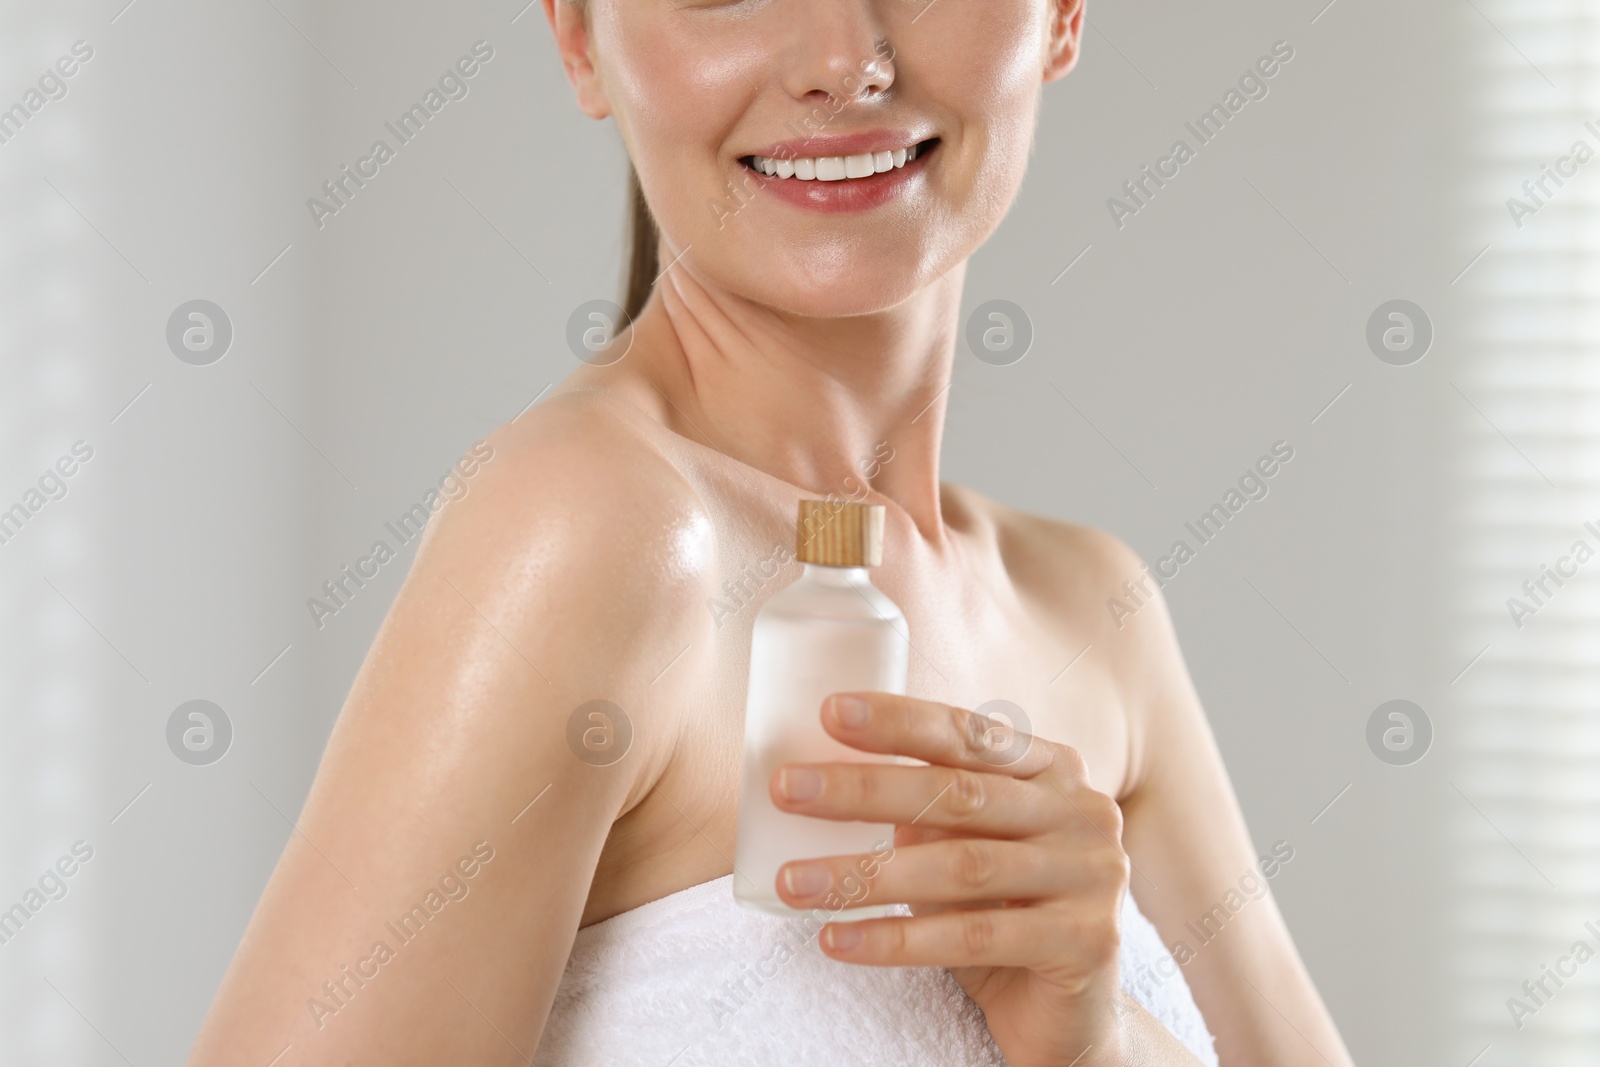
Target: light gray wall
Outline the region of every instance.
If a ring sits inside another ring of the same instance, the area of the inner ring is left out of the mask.
[[[177,1062],[185,1052],[300,805],[339,704],[410,559],[408,553],[319,629],[304,602],[430,487],[459,452],[572,369],[563,330],[574,306],[618,289],[625,162],[611,127],[584,120],[572,103],[537,6],[517,17],[520,2],[201,5],[193,0],[64,4],[7,43],[1,102],[80,36],[98,49],[71,89],[0,154],[8,214],[49,213],[53,277],[74,290],[57,320],[48,302],[12,307],[24,327],[4,333],[8,419],[0,494],[7,502],[76,436],[100,448],[78,487],[0,555],[11,677],[6,693],[5,806],[34,816],[0,835],[6,903],[75,837],[99,848],[68,896],[24,933],[56,954],[0,946],[0,1060],[89,1064]],[[1002,297],[1025,308],[1036,337],[1025,360],[999,368],[959,353],[945,454],[946,475],[1014,505],[1110,529],[1153,560],[1279,438],[1296,457],[1167,588],[1179,631],[1259,846],[1287,839],[1297,852],[1273,889],[1359,1063],[1413,1065],[1453,1047],[1444,973],[1441,806],[1448,795],[1449,738],[1416,767],[1385,767],[1366,749],[1365,720],[1381,701],[1406,696],[1447,717],[1454,655],[1442,639],[1440,515],[1446,484],[1453,277],[1475,251],[1452,233],[1448,201],[1463,132],[1461,36],[1475,31],[1444,5],[1341,0],[1329,9],[1252,0],[1221,9],[1157,0],[1095,8],[1080,69],[1048,90],[1035,161],[1014,214],[972,264],[966,305]],[[319,230],[304,203],[479,38],[496,52],[457,100]],[[1281,38],[1296,54],[1222,134],[1120,229],[1104,203]],[[1363,341],[1368,313],[1396,296],[1419,301],[1441,326],[1435,353],[1409,369],[1380,364]],[[167,314],[194,296],[218,301],[235,323],[234,349],[214,367],[187,367],[164,348]],[[238,732],[224,761],[191,768],[168,753],[162,730],[173,707],[196,696],[222,704]],[[7,236],[13,280],[40,250]],[[39,355],[57,360],[70,389],[36,369]],[[44,546],[76,538],[83,551],[55,559]],[[60,207],[49,177],[90,221]],[[152,388],[113,424],[108,420],[148,382]],[[83,614],[63,613],[48,576]]]
[[[49,905],[0,951],[0,1062],[77,1064],[178,1062],[288,829],[250,785],[255,781],[291,818],[301,801],[290,768],[316,743],[307,658],[294,649],[261,674],[284,646],[305,642],[292,593],[307,570],[318,462],[286,419],[309,426],[308,278],[294,192],[314,115],[283,24],[273,9],[142,2],[136,5],[76,3],[0,11],[0,99],[12,104],[78,39],[93,49],[60,99],[45,105],[0,151],[0,243],[5,257],[0,334],[5,445],[0,455],[0,494],[9,506],[78,438],[95,449],[63,498],[44,507],[0,553],[6,612],[0,658],[5,729],[0,899],[12,905],[79,839],[95,852]],[[208,768],[182,764],[166,747],[166,721],[180,704],[201,697],[222,706],[236,734],[226,757]],[[224,307],[236,334],[223,360],[205,368],[180,362],[166,346],[167,318],[180,304],[201,297]],[[257,275],[291,241],[297,246],[266,276]]]

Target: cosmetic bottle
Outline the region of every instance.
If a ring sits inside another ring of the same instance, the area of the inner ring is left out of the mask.
[[[828,820],[782,811],[772,802],[769,783],[782,764],[836,761],[900,763],[909,761],[850,748],[828,734],[821,723],[822,704],[830,694],[848,691],[905,692],[910,638],[902,611],[870,581],[869,568],[881,562],[885,512],[883,506],[802,499],[798,508],[796,557],[804,566],[799,578],[770,597],[754,619],[746,710],[733,894],[744,907],[789,917],[810,913],[789,908],[777,895],[776,880],[780,866],[794,860],[843,855],[886,854],[893,844],[893,825]],[[859,900],[867,893],[866,879],[858,874],[836,881],[827,921],[849,921],[883,916],[884,904],[834,909],[844,899]]]

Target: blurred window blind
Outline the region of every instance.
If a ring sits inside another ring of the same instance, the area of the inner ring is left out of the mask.
[[[13,512],[0,547],[0,808],[0,909],[12,908],[77,837],[91,838],[95,793],[91,778],[90,717],[99,697],[91,665],[103,654],[95,636],[48,581],[93,582],[93,536],[82,489],[18,530]],[[47,181],[63,182],[89,153],[75,107],[57,104],[18,128],[13,114],[0,150],[0,195],[5,221],[0,238],[0,413],[0,509],[11,509],[81,432],[92,382],[85,369],[92,350],[85,325],[97,304],[80,268],[86,258],[102,254],[97,238]],[[0,1063],[89,1064],[97,1038],[46,981],[91,973],[92,928],[79,890],[72,905],[60,904],[19,930],[10,925],[0,952]],[[31,12],[6,11],[7,32],[0,35],[0,70],[6,73],[0,107],[11,107],[73,39],[72,19],[54,7],[38,5]]]
[[[1451,808],[1453,1008],[1459,1041],[1448,1062],[1534,1067],[1600,1064],[1600,320],[1600,5],[1591,0],[1471,0],[1460,12],[1472,50],[1466,86],[1466,235],[1477,234],[1466,256],[1488,249],[1456,284],[1470,309],[1458,338],[1441,338],[1451,385],[1471,403],[1455,398],[1459,489],[1452,525],[1461,535],[1453,608],[1462,665],[1483,654],[1452,686],[1453,751]],[[1597,955],[1585,961],[1572,951],[1581,940]]]

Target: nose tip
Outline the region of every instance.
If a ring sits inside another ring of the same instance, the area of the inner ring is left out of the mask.
[[[894,83],[894,73],[892,63],[888,61],[883,51],[887,43],[880,40],[870,54],[858,62],[857,71],[845,74],[841,79],[841,84],[850,92],[850,85],[855,84],[853,95],[857,98],[873,95],[885,91]]]
[[[804,47],[807,57],[792,70],[790,84],[795,96],[810,103],[851,103],[870,99],[887,91],[895,80],[893,51],[883,37],[872,33],[829,34],[820,32],[809,38]]]

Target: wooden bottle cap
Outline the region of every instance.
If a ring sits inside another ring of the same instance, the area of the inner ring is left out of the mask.
[[[884,505],[820,500],[800,500],[798,509],[796,558],[803,562],[834,566],[876,566],[881,563],[885,512]]]

